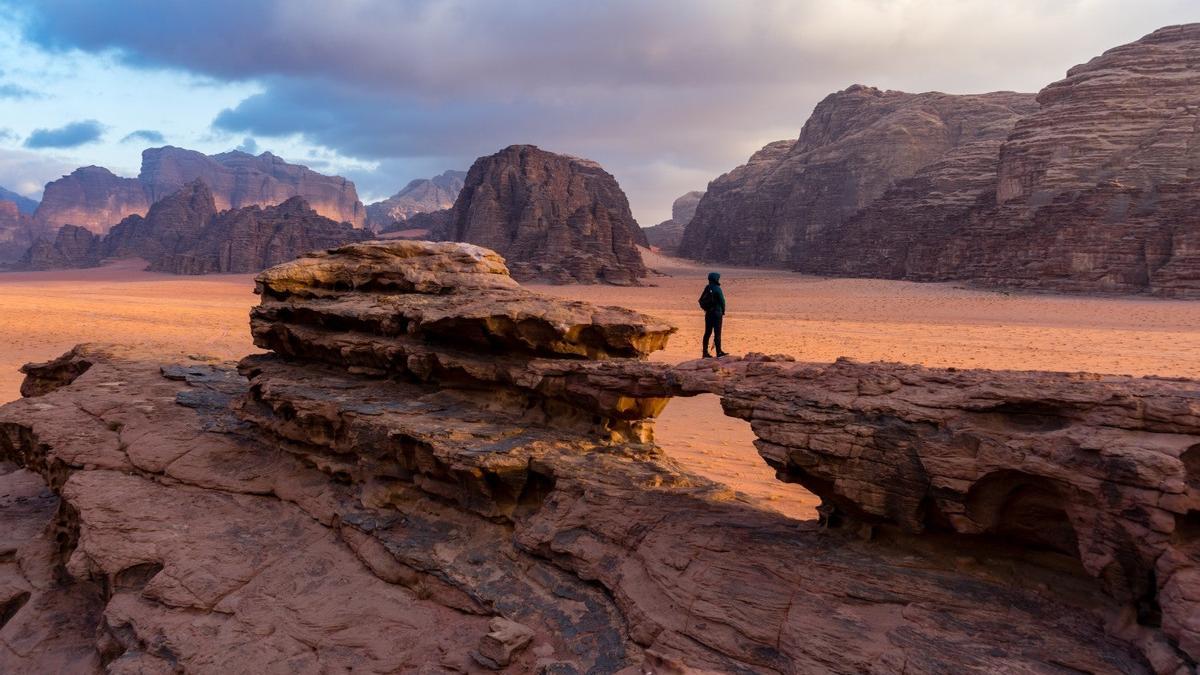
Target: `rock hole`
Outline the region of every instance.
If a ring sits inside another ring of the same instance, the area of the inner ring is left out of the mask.
[[[22,592],[0,603],[0,628],[4,627],[19,611],[28,601],[31,597],[29,592]]]
[[[114,591],[135,591],[143,589],[149,581],[163,569],[163,564],[156,562],[148,562],[130,566],[118,572],[113,579],[112,587]]]
[[[747,495],[756,506],[796,519],[811,520],[818,517],[816,509],[821,500],[799,484],[781,482],[756,448],[757,437],[748,421],[725,415],[719,396],[711,393],[690,397],[677,397],[670,399],[654,424],[654,442],[669,456],[689,471],[728,486]]]
[[[1200,545],[1200,511],[1191,510],[1184,514],[1177,514],[1175,517],[1175,529],[1172,536],[1173,543],[1178,546],[1196,543]]]
[[[1162,611],[1157,599],[1157,583],[1155,571],[1151,570],[1143,593],[1137,600],[1135,604],[1137,620],[1138,624],[1157,628],[1162,626]]]
[[[1187,485],[1193,489],[1200,490],[1200,443],[1190,447],[1181,454],[1180,459],[1184,466]]]
[[[990,473],[973,485],[967,495],[966,503],[968,516],[983,528],[984,532],[1008,539],[1030,548],[1055,551],[1075,558],[1079,557],[1077,537],[1066,511],[1064,499],[1056,485],[1048,479],[1018,471],[1007,470]]]
[[[1071,421],[1060,407],[1040,402],[1007,402],[987,409],[975,412],[972,418],[983,427],[999,430],[1009,430],[1045,433],[1062,430],[1070,426]]]

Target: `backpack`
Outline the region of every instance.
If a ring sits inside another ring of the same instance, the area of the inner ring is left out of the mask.
[[[716,308],[717,306],[717,300],[711,286],[706,286],[698,301],[700,308],[706,312]]]

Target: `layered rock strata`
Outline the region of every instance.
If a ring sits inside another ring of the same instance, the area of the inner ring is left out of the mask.
[[[671,365],[646,361],[672,328],[635,312],[543,298],[516,287],[496,253],[466,245],[394,242],[352,245],[276,267],[258,276],[262,302],[251,317],[256,344],[271,350],[230,366],[199,362],[162,367],[115,348],[82,346],[56,360],[27,366],[26,398],[0,408],[0,467],[44,505],[0,512],[15,523],[16,570],[0,559],[10,617],[0,625],[0,669],[221,670],[300,670],[574,672],[1187,672],[1196,658],[1189,611],[1194,458],[1199,385],[1185,381],[923,369],[896,365],[804,364],[765,357]],[[719,394],[728,413],[751,421],[765,459],[824,498],[823,527],[754,508],[735,492],[686,471],[652,444],[649,423],[672,395]],[[54,607],[76,610],[58,625]],[[1160,576],[1146,584],[1147,561]]]
[[[300,165],[290,164],[269,152],[256,156],[236,151],[209,156],[195,151],[166,146],[144,150],[139,178],[122,178],[101,167],[84,167],[46,185],[43,199],[35,214],[35,220],[44,230],[54,231],[67,224],[83,227],[97,234],[103,234],[127,217],[133,215],[145,216],[152,205],[199,179],[209,186],[218,210],[273,206],[294,197],[302,197],[318,213],[337,222],[348,222],[360,228],[365,222],[366,216],[353,183],[339,176],[325,176]]]
[[[648,244],[644,233],[632,216],[627,199],[614,177],[593,161],[545,151],[530,145],[515,145],[475,161],[468,174],[461,193],[434,238],[478,244],[503,254],[515,277],[523,280],[542,279],[557,283],[608,283],[624,285],[634,284],[647,273],[636,246]]]

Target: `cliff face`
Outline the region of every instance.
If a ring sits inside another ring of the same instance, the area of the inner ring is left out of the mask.
[[[402,190],[385,200],[366,206],[367,224],[377,232],[391,229],[406,229],[401,222],[419,213],[428,213],[445,210],[452,207],[463,187],[467,172],[450,170],[429,179],[417,179],[412,181]]]
[[[353,183],[341,177],[322,175],[303,166],[291,164],[268,152],[255,156],[239,151],[234,151],[208,156],[198,152],[168,146],[144,150],[140,179],[152,203],[176,191],[185,184],[200,178],[211,188],[218,211],[254,206],[269,206],[281,203],[295,196],[302,197],[319,214],[336,221],[345,221],[361,228],[365,223],[365,211]]]
[[[51,233],[66,224],[75,224],[102,235],[128,215],[146,215],[151,205],[198,178],[210,187],[217,210],[224,210],[255,205],[267,206],[277,204],[295,196],[304,197],[321,215],[361,227],[365,222],[365,212],[352,182],[338,176],[325,176],[302,166],[290,164],[269,153],[254,156],[237,151],[210,156],[194,151],[167,146],[144,150],[141,171],[137,179],[121,178],[100,167],[85,167],[46,185],[44,198],[35,215],[37,222]]]
[[[893,364],[805,363],[763,355],[674,365],[646,360],[674,332],[670,324],[627,310],[541,296],[516,285],[498,254],[469,244],[371,241],[307,256],[261,273],[250,328],[259,353],[232,364],[161,365],[165,359],[115,347],[81,346],[47,363],[26,365],[22,400],[0,407],[0,496],[0,589],[0,670],[6,672],[191,671],[288,671],[718,672],[1101,672],[1183,674],[1200,654],[1194,587],[1200,561],[1195,515],[1200,508],[1198,382],[1074,374],[939,370]],[[750,421],[760,454],[784,480],[801,483],[822,498],[821,521],[799,522],[760,508],[667,458],[653,442],[653,421],[672,396],[718,394],[726,413]]]
[[[674,254],[678,248],[686,227],[694,217],[698,205],[705,192],[701,191],[691,191],[681,196],[674,201],[672,207],[672,218],[650,227],[643,228],[649,245],[654,246],[669,254]]]
[[[681,241],[680,254],[694,259],[740,265],[786,266],[803,257],[809,242],[836,228],[883,193],[897,181],[912,177],[925,167],[966,146],[1003,140],[1021,115],[1034,110],[1033,96],[1008,92],[963,96],[936,93],[910,94],[857,85],[831,95],[819,103],[796,141],[771,143],[753,156],[748,163],[712,181]]]
[[[465,185],[449,215],[444,230],[445,238],[489,247],[504,256],[516,278],[549,280],[558,283],[596,283],[633,284],[647,273],[636,246],[645,243],[645,236],[632,216],[625,195],[614,178],[593,161],[543,151],[530,145],[516,145],[475,161],[467,175]]]
[[[801,271],[823,274],[897,278],[922,281],[967,280],[989,285],[1075,292],[1149,293],[1177,297],[1200,297],[1200,156],[1195,139],[1200,123],[1200,23],[1164,28],[1136,42],[1110,50],[1040,91],[1034,107],[1012,105],[1021,116],[954,146],[910,175],[896,174],[881,193],[845,211],[837,226],[811,231],[802,246],[794,236],[789,254],[784,252],[792,224],[810,221],[825,212],[819,199],[788,216],[789,203],[815,190],[824,195],[838,195],[836,173],[787,173],[774,191],[769,187],[788,166],[786,160],[745,167],[713,183],[732,194],[728,208],[716,197],[709,212],[703,202],[696,221],[722,223],[739,212],[747,212],[746,231],[727,236],[718,226],[696,229],[686,252],[700,258],[710,255],[701,244],[731,250],[740,263],[787,264]],[[812,121],[815,144],[838,136],[825,128],[820,105]],[[853,110],[838,116],[844,126],[855,124]],[[850,171],[843,185],[859,185],[858,172]],[[835,166],[854,164],[854,155]]]
[[[1054,289],[1141,292],[1200,298],[1200,154],[1197,136],[1200,120],[1200,23],[1161,29],[1136,42],[1116,48],[1068,72],[1067,77],[1043,89],[1038,96],[1041,110],[1021,120],[1000,151],[994,204],[981,211],[948,246],[938,276],[977,279],[986,283]]]
[[[147,195],[143,185],[136,179],[119,177],[103,167],[87,166],[76,170],[63,178],[47,183],[42,200],[35,213],[35,220],[47,231],[53,232],[63,225],[70,224],[85,228],[97,234],[103,234],[112,226],[131,214],[144,215],[152,202]]]
[[[82,235],[86,230],[72,226],[61,227],[54,242],[40,241],[32,247],[25,259],[25,267],[40,269],[96,265],[104,258],[141,257],[148,261],[151,270],[182,274],[252,272],[293,259],[305,253],[367,238],[368,232],[320,216],[300,198],[292,198],[279,205],[263,208],[253,206],[219,212],[212,192],[202,180],[197,179],[152,205],[145,217],[134,215],[125,218],[103,237]]]

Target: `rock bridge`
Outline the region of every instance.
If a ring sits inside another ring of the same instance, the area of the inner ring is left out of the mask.
[[[0,459],[11,463],[5,478],[42,506],[19,514],[26,526],[0,561],[0,667],[60,664],[111,670],[258,668],[545,672],[1093,672],[1189,672],[1200,655],[1200,384],[1192,381],[1056,373],[970,371],[848,361],[815,365],[767,355],[669,365],[645,360],[675,329],[633,311],[546,298],[518,287],[496,254],[467,244],[357,243],[262,272],[250,330],[264,353],[246,357],[233,369],[206,363],[163,367],[115,347],[82,346],[54,361],[26,367],[25,399],[0,408]],[[820,521],[800,522],[754,508],[730,489],[690,473],[653,445],[653,421],[672,397],[716,393],[726,413],[751,423],[759,453],[783,481],[799,483],[822,499]],[[54,622],[75,607],[68,629]],[[0,518],[17,517],[0,501]]]

